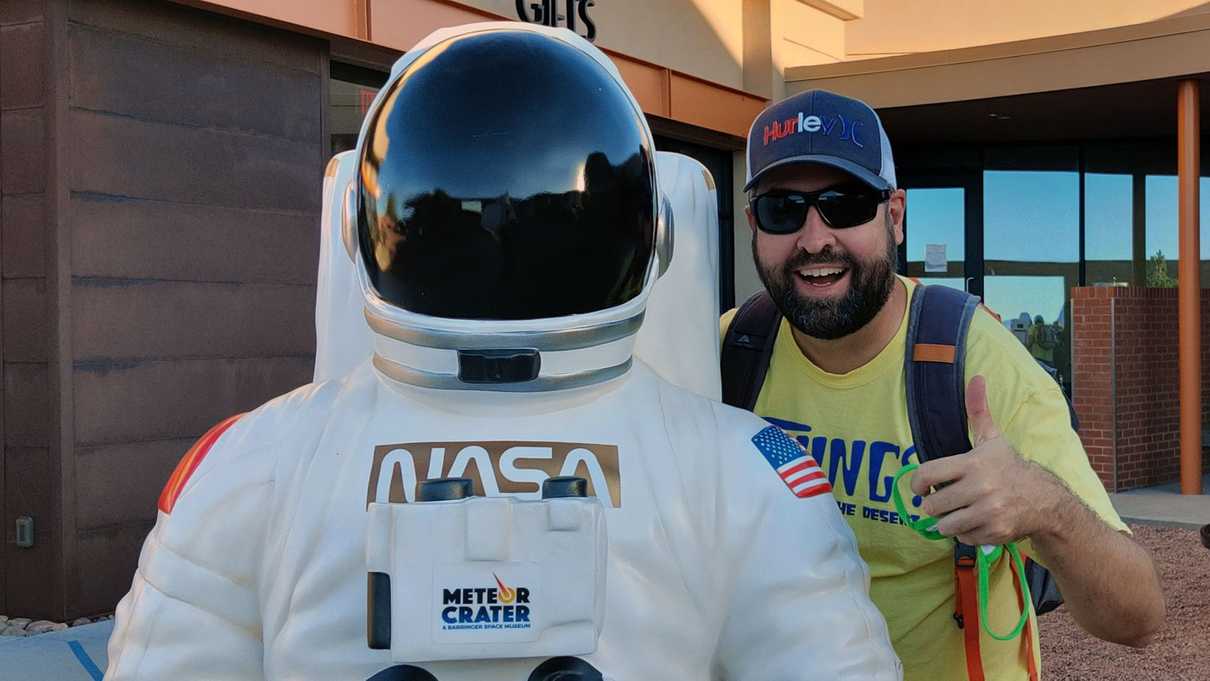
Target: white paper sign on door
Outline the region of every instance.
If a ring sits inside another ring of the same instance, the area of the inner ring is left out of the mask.
[[[948,269],[948,265],[946,253],[946,244],[927,244],[925,252],[925,261],[924,268],[925,272],[946,272]]]

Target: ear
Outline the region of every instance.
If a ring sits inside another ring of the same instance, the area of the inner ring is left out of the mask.
[[[904,233],[903,222],[906,206],[906,192],[902,189],[895,189],[888,200],[887,205],[887,210],[891,221],[891,225],[895,240],[897,245],[904,243]]]
[[[746,205],[744,210],[751,231],[755,234],[757,230],[757,226],[750,205]]]

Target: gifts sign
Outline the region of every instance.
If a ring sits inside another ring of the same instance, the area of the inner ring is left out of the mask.
[[[593,41],[597,33],[595,24],[588,14],[588,8],[595,6],[594,0],[542,0],[538,2],[523,0],[515,0],[518,17],[524,21],[554,27],[565,26],[570,30],[579,33],[576,26],[583,25],[584,31],[581,35],[589,41]]]

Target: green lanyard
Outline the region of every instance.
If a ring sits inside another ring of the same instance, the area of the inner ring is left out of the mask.
[[[1032,602],[1023,562],[1016,544],[1011,542],[1003,546],[980,546],[976,552],[978,607],[983,630],[994,639],[1003,641],[1012,640],[1019,636],[1028,619],[1030,606]],[[1022,592],[1023,604],[1021,615],[1015,627],[1007,634],[999,634],[991,630],[988,624],[989,574],[991,567],[1001,559],[1006,550],[1016,570]],[[900,517],[910,528],[925,538],[931,540],[945,540],[949,538],[936,531],[937,518],[922,516],[914,522],[908,512],[901,496],[899,484],[902,477],[918,468],[920,464],[911,464],[901,468],[893,478],[892,487],[893,502]]]

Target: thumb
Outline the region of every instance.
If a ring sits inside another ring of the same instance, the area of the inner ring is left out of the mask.
[[[986,379],[981,375],[977,375],[969,381],[965,394],[965,403],[969,427],[974,435],[974,443],[976,447],[985,442],[1000,437],[1000,432],[994,421],[988,404]]]

